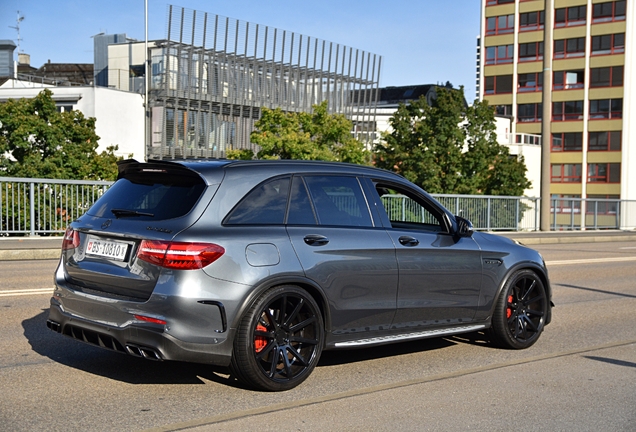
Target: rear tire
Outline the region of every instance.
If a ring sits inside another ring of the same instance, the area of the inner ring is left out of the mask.
[[[543,330],[548,310],[548,301],[545,288],[540,278],[534,271],[526,269],[515,272],[506,283],[498,298],[493,316],[490,334],[494,343],[502,348],[521,349],[528,348],[537,341]]]
[[[304,381],[312,372],[319,360],[322,351],[324,336],[324,327],[320,309],[312,297],[304,290],[295,286],[280,286],[267,291],[259,298],[242,319],[239,325],[234,343],[231,367],[233,374],[242,382],[257,389],[269,391],[282,391],[292,389]]]

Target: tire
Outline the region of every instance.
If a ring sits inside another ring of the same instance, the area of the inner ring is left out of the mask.
[[[270,391],[282,391],[292,389],[304,381],[312,372],[319,360],[324,342],[324,327],[320,309],[313,298],[304,290],[295,286],[280,286],[265,292],[246,313],[239,325],[234,343],[231,370],[240,381],[256,389]]]
[[[506,283],[498,298],[492,320],[492,325],[490,333],[493,342],[499,347],[512,349],[526,349],[535,343],[542,333],[547,315],[548,301],[545,288],[540,278],[534,271],[525,269],[515,272]]]

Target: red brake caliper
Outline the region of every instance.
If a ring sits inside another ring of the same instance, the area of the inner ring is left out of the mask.
[[[255,350],[258,354],[260,352],[264,349],[267,344],[267,338],[263,336],[255,336],[254,341]],[[263,326],[263,325],[259,323],[256,327],[256,330],[259,331],[267,332],[267,328]]]
[[[506,316],[508,320],[511,316],[512,314],[512,310],[509,306],[506,311]],[[508,304],[511,305],[513,302],[513,296],[511,295],[509,295],[507,299]]]

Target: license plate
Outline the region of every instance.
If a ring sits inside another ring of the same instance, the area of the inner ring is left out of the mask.
[[[91,256],[95,256],[107,258],[119,261],[123,261],[125,259],[128,248],[128,244],[122,242],[106,240],[90,236],[88,237],[86,247],[85,254]]]

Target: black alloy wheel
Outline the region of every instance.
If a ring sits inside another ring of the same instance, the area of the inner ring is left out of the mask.
[[[498,299],[493,318],[491,333],[494,342],[498,345],[505,348],[521,349],[529,347],[537,341],[544,328],[548,307],[548,301],[545,288],[541,280],[533,270],[520,270],[513,274],[504,287]]]
[[[293,286],[281,286],[268,291],[259,298],[243,319],[238,329],[234,345],[234,351],[231,367],[237,378],[249,385],[262,390],[275,391],[288,390],[300,384],[310,375],[318,362],[322,349],[324,334],[323,320],[319,307],[311,296],[303,289]]]

